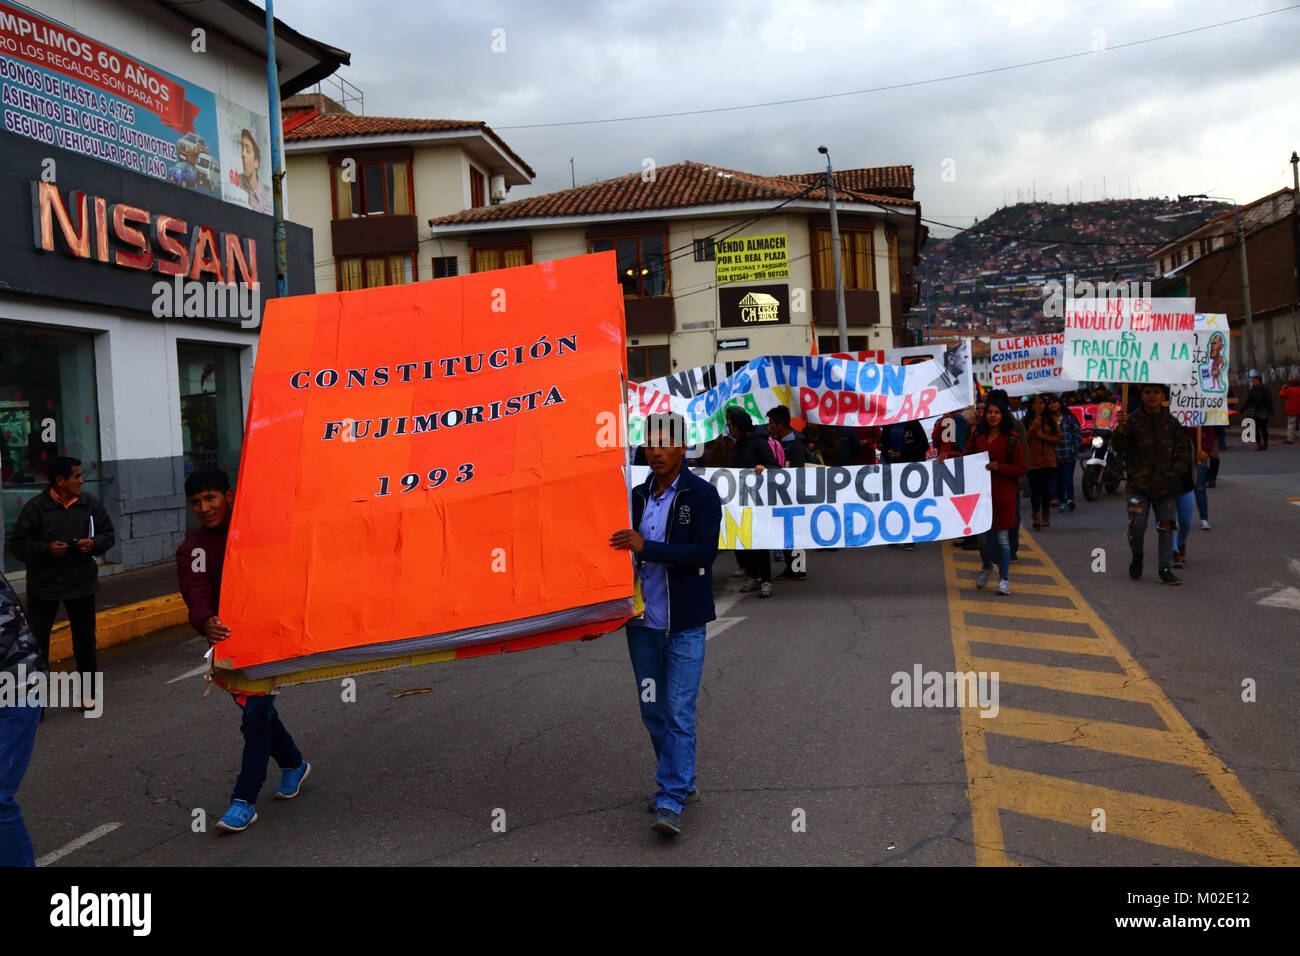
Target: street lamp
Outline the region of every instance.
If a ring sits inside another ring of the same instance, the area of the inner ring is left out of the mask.
[[[827,156],[827,171],[826,175],[830,214],[833,251],[834,255],[834,276],[836,296],[837,319],[839,332],[839,348],[841,352],[848,352],[848,341],[842,270],[841,249],[831,161],[827,146],[818,146],[818,152]]]
[[[1224,201],[1232,203],[1239,250],[1242,285],[1242,295],[1245,319],[1245,327],[1247,362],[1249,369],[1257,369],[1254,346],[1252,312],[1247,264],[1247,255],[1243,227],[1237,202],[1229,197],[1210,196],[1206,194],[1179,195],[1179,201],[1200,199]]]

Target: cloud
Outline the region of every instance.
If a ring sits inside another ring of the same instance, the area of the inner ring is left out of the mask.
[[[1213,188],[1245,200],[1280,186],[1275,174],[1300,141],[1291,95],[1299,80],[1300,10],[1125,48],[1121,44],[1274,9],[1278,4],[1246,0],[1227,6],[1209,0],[1078,6],[1055,0],[871,3],[666,0],[662,2],[434,3],[394,0],[384,17],[359,16],[353,0],[279,0],[276,13],[293,27],[354,54],[344,76],[365,91],[367,113],[485,120],[538,172],[534,186],[512,190],[512,198],[568,187],[571,155],[581,183],[637,170],[646,156],[662,165],[687,158],[761,173],[804,172],[822,168],[816,146],[827,144],[837,167],[912,163],[926,217],[982,216],[1036,182],[1040,197],[1100,193],[1104,176],[1111,197],[1125,195],[1130,182],[1151,196]],[[1071,54],[1087,56],[944,82],[796,104],[631,122],[525,129],[512,127],[727,107],[908,83]],[[940,179],[945,159],[956,161],[956,182]],[[494,36],[504,41],[504,52],[493,52]]]

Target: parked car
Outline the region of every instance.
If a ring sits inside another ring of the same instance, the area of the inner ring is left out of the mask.
[[[177,151],[182,161],[193,164],[201,153],[208,152],[203,137],[196,134],[191,133],[183,136],[177,141]]]
[[[180,162],[171,167],[169,174],[169,180],[175,184],[187,188],[194,188],[197,181],[195,167],[187,162]]]
[[[214,191],[220,188],[220,162],[209,153],[203,152],[197,158],[194,165],[198,188]]]

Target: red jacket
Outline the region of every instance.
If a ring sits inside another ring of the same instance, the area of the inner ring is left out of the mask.
[[[176,554],[177,570],[180,583],[180,590],[189,610],[189,622],[200,634],[204,633],[204,621],[218,613],[220,589],[228,528],[228,524],[220,529],[199,528],[187,534]],[[202,548],[204,572],[193,570],[198,557],[193,552]]]
[[[1300,386],[1288,384],[1280,390],[1279,395],[1285,402],[1285,414],[1289,416],[1300,416]]]
[[[990,463],[997,462],[999,466],[997,471],[990,472],[992,489],[993,517],[991,530],[1010,530],[1014,525],[1019,493],[1018,478],[1027,473],[1027,465],[1022,444],[1014,432],[1009,436],[1005,436],[998,430],[984,435],[973,433],[970,445],[971,453],[988,452]],[[1010,459],[1008,464],[1007,440],[1011,440]]]

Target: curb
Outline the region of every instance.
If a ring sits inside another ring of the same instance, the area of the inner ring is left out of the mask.
[[[179,592],[99,611],[96,616],[96,648],[103,648],[127,641],[155,631],[186,623],[188,619],[188,609]],[[69,623],[65,621],[55,625],[51,632],[50,663],[73,657],[72,641]]]

